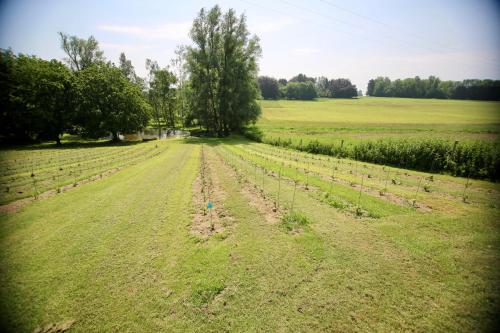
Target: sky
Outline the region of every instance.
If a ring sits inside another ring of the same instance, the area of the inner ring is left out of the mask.
[[[107,59],[117,63],[120,52],[125,52],[139,75],[145,76],[145,58],[157,60],[161,66],[169,65],[177,45],[190,45],[189,29],[199,10],[219,4],[224,11],[231,8],[247,16],[249,31],[260,38],[262,56],[259,62],[259,74],[288,79],[299,73],[315,77],[348,78],[364,92],[369,79],[387,75],[390,79],[435,75],[444,80],[460,80],[468,78],[483,78],[500,79],[500,0],[426,0],[413,1],[393,0],[257,0],[181,1],[119,0],[102,1],[86,0],[0,0],[0,48],[11,48],[15,52],[35,55],[45,59],[64,59],[64,54],[60,48],[59,31],[85,38],[93,35],[98,41]]]

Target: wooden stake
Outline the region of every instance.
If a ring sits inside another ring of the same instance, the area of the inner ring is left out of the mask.
[[[309,161],[306,173],[306,191],[308,188],[308,183],[309,173],[310,163]]]
[[[387,185],[389,177],[390,172],[391,171],[387,170],[387,175],[385,183],[384,192],[388,191],[387,190]]]
[[[462,194],[463,200],[463,202],[466,202],[467,200],[466,196],[465,196],[467,188],[468,188],[469,184],[469,178],[470,172],[467,177],[467,179],[466,183],[464,187],[463,196]]]
[[[280,196],[280,190],[281,176],[282,168],[280,168],[279,173],[278,187],[277,202],[277,207],[279,210]]]
[[[422,179],[422,177],[420,177],[419,182],[417,186],[417,189],[415,194],[415,198],[413,202],[413,206],[415,206],[417,198],[417,197],[419,190]]]
[[[297,184],[297,182],[295,179],[294,184],[294,190],[293,195],[291,208],[291,212],[293,212],[294,206],[295,196]]]
[[[362,175],[361,185],[360,188],[358,200],[358,210],[360,207],[360,202],[362,191],[364,179],[364,175]]]

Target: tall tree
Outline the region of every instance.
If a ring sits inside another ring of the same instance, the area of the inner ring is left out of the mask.
[[[166,68],[160,68],[157,62],[147,59],[146,62],[146,67],[149,72],[149,76],[148,85],[149,83],[148,97],[152,110],[153,118],[158,128],[158,135],[161,136],[161,128],[163,121],[168,129],[174,129],[175,131],[177,121],[175,100],[176,96],[174,84],[176,83],[176,77]]]
[[[189,88],[190,90],[188,79],[189,74],[188,69],[186,58],[187,50],[185,46],[178,46],[175,51],[175,56],[171,62],[171,66],[173,73],[177,79],[176,92],[176,107],[178,116],[181,124],[189,126],[191,121],[188,117],[189,113]]]
[[[306,75],[301,73],[296,76],[291,78],[289,81],[290,82],[303,82],[301,83],[310,82],[315,83],[315,78],[311,77],[309,77]]]
[[[143,129],[147,126],[150,113],[150,106],[145,100],[138,86],[128,81],[122,73],[120,69],[108,64],[101,65],[93,65],[84,69],[77,73],[79,93],[79,98],[80,110],[78,119],[78,123],[84,128],[84,134],[95,137],[111,133],[114,141],[119,141],[119,133],[128,133]]]
[[[63,64],[55,60],[47,61],[39,59],[37,68],[33,71],[33,78],[36,85],[32,91],[33,97],[33,104],[40,120],[41,120],[40,137],[46,139],[55,140],[57,145],[61,145],[61,137],[64,132],[72,129],[76,111],[74,77],[70,70]]]
[[[104,63],[105,59],[97,41],[92,35],[87,39],[78,38],[77,36],[70,36],[59,31],[61,46],[67,57],[65,60],[73,70],[77,71],[85,69],[93,64]]]
[[[20,54],[16,56],[10,51],[1,51],[0,56],[1,105],[0,122],[2,124],[1,135],[5,141],[26,141],[36,139],[46,139],[55,140],[60,145],[60,138],[63,132],[71,129],[75,114],[74,91],[74,80],[73,75],[67,67],[55,60],[48,61],[32,56],[28,56]]]
[[[316,79],[316,83],[315,86],[319,97],[327,97],[325,98],[331,97],[330,92],[330,88],[329,90],[330,84],[328,78],[321,76]]]
[[[194,46],[187,48],[188,66],[189,70],[193,112],[199,123],[209,131],[213,131],[219,136],[227,135],[232,131],[238,130],[250,122],[255,122],[260,114],[260,108],[256,101],[258,95],[257,76],[257,60],[260,56],[261,50],[256,36],[249,38],[245,15],[237,17],[235,11],[231,9],[223,15],[218,5],[207,11],[203,8],[194,22],[190,33]]]
[[[286,87],[286,99],[308,100],[312,100],[317,97],[317,93],[313,82],[309,81],[301,82],[289,81]]]
[[[123,75],[132,82],[135,82],[136,75],[135,70],[130,60],[126,58],[125,52],[121,52],[119,58],[119,67]]]
[[[123,75],[131,82],[137,85],[143,90],[145,89],[144,83],[144,79],[139,76],[136,74],[134,66],[132,64],[131,60],[127,59],[125,53],[121,51],[119,58],[119,67]]]
[[[336,79],[330,80],[329,85],[330,96],[334,98],[351,98],[357,96],[357,91],[356,86],[351,83],[349,79],[339,78],[340,79]]]
[[[258,82],[262,97],[265,99],[277,99],[280,97],[280,93],[278,81],[274,78],[266,76],[261,76],[258,78]]]
[[[373,96],[375,81],[376,80],[370,79],[368,83],[367,89],[366,91],[366,95],[371,96]]]

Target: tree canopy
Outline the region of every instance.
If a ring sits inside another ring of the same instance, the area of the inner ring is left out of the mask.
[[[260,108],[256,101],[258,96],[257,75],[257,61],[261,53],[257,36],[249,37],[245,15],[237,16],[234,10],[230,9],[225,13],[221,12],[218,5],[209,10],[202,9],[194,21],[190,32],[190,36],[194,45],[187,48],[187,61],[190,77],[190,84],[192,116],[202,126],[208,131],[223,136],[240,129],[248,123],[255,122],[260,114]]]
[[[330,98],[350,98],[358,96],[358,92],[356,86],[352,84],[350,80],[342,78],[338,79],[329,79],[323,76],[316,79],[303,74],[299,74],[290,80],[282,79],[276,80],[275,78],[264,76],[259,77],[258,81],[261,94],[264,99],[276,99],[281,98],[303,100],[311,100],[317,97]]]
[[[367,95],[381,97],[397,97],[420,98],[457,99],[490,100],[500,100],[500,80],[474,80],[452,81],[441,81],[438,77],[430,76],[426,79],[422,79],[418,76],[414,78],[399,79],[392,81],[387,77],[379,77],[369,80],[367,90]]]
[[[65,60],[71,68],[76,71],[82,70],[94,64],[100,63],[104,63],[105,59],[103,53],[100,49],[97,41],[92,35],[87,39],[78,38],[77,36],[71,36],[61,32],[59,32],[61,47],[68,57]]]
[[[61,134],[72,129],[76,106],[74,92],[74,78],[70,70],[57,60],[46,61],[37,57],[20,54],[16,56],[9,50],[0,50],[0,64],[1,105],[0,122],[2,127],[0,136],[3,141],[12,141],[21,142],[36,139],[48,139],[55,140],[59,145]]]
[[[144,80],[136,74],[134,67],[129,59],[127,59],[125,53],[121,51],[119,58],[119,67],[123,75],[131,82],[138,85],[143,90]]]
[[[84,134],[92,137],[96,137],[111,133],[114,140],[118,140],[118,133],[128,133],[140,130],[146,127],[150,116],[150,108],[137,85],[131,83],[122,73],[120,69],[110,65],[95,65],[88,67],[77,73],[79,101],[80,108],[78,116],[78,124],[82,126]]]
[[[261,76],[258,78],[258,82],[261,93],[263,99],[278,99],[280,96],[280,92],[279,85],[278,81],[274,78],[266,76]]]
[[[304,82],[300,82],[290,81],[286,86],[285,95],[287,99],[310,100],[317,98],[317,93],[313,82],[309,81]]]
[[[316,81],[316,87],[319,97],[334,98],[349,98],[356,97],[358,94],[356,86],[352,84],[350,80],[342,78],[329,80],[328,78],[324,77],[319,77]]]
[[[146,67],[149,71],[148,88],[148,98],[152,111],[152,116],[158,128],[159,136],[161,136],[161,126],[163,122],[168,128],[175,129],[177,119],[175,109],[175,89],[173,86],[176,82],[176,77],[166,68],[160,68],[157,62],[147,59],[146,62]]]
[[[307,75],[300,73],[296,76],[292,77],[289,81],[290,82],[302,82],[300,83],[310,82],[315,83],[316,81],[316,79],[312,77],[308,77]]]

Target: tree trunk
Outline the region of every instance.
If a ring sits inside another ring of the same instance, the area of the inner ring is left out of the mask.
[[[113,131],[112,134],[112,141],[115,142],[119,142],[120,140],[118,134],[118,133]]]
[[[62,144],[61,145],[61,140],[59,135],[57,135],[56,138],[56,144],[57,146],[61,146]]]

